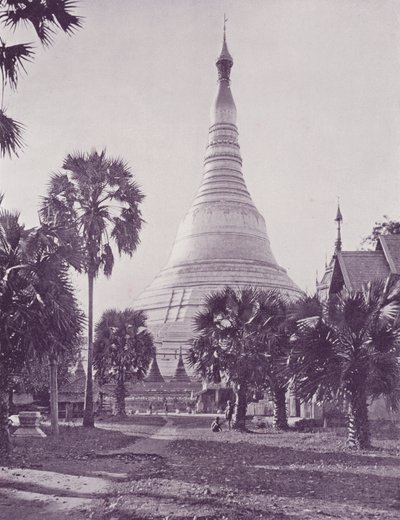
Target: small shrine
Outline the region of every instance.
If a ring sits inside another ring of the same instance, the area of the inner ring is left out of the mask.
[[[69,376],[66,383],[59,389],[59,395],[58,399],[59,413],[59,418],[70,419],[83,417],[86,380],[86,374],[83,366],[82,359],[79,359],[75,373]],[[95,380],[93,383],[93,389],[95,408],[99,397],[99,389]]]

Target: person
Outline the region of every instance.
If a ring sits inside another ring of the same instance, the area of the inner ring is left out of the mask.
[[[164,401],[165,417],[166,416],[168,415],[168,404],[166,399]]]
[[[235,404],[228,400],[227,403],[225,411],[225,417],[228,423],[228,427],[230,431],[231,428],[231,423],[234,411]]]
[[[152,415],[153,408],[152,403],[149,403],[149,414]]]
[[[214,421],[212,422],[211,427],[211,431],[214,432],[221,432],[222,430],[221,426],[219,422],[219,417],[216,417]]]

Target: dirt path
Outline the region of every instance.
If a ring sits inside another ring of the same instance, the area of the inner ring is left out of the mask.
[[[0,520],[21,520],[27,518],[31,520],[42,520],[44,514],[48,519],[67,520],[78,520],[87,518],[91,516],[90,511],[105,500],[115,482],[127,480],[128,476],[127,472],[96,470],[92,473],[96,476],[84,476],[52,471],[23,468],[9,468],[1,467],[0,472]],[[165,425],[160,427],[154,434],[140,439],[123,448],[108,451],[104,450],[95,455],[100,459],[106,459],[100,462],[105,469],[111,465],[105,460],[131,455],[132,457],[144,455],[162,457],[165,453],[169,441],[174,438],[175,429],[171,424],[170,420]],[[120,430],[127,435],[138,436],[137,425],[121,424],[98,425],[102,428]]]

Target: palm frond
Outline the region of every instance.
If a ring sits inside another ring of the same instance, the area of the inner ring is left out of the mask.
[[[19,151],[23,148],[24,144],[22,136],[24,125],[19,122],[12,119],[7,116],[4,110],[0,109],[0,153],[3,158],[7,153],[11,158],[13,154],[18,157]]]
[[[16,89],[21,70],[25,72],[24,62],[28,62],[32,61],[34,52],[31,44],[17,44],[9,46],[0,38],[0,68],[4,82],[9,84],[11,88]]]
[[[82,26],[82,18],[76,15],[72,12],[78,5],[76,1],[72,0],[25,0],[21,2],[13,0],[5,0],[7,10],[0,15],[5,25],[13,28],[17,27],[20,23],[30,23],[34,28],[41,42],[45,45],[51,45],[56,28],[58,27],[68,34],[72,34],[76,30]]]

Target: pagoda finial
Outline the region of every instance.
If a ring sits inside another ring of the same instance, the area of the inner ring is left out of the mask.
[[[219,81],[229,81],[230,74],[230,70],[233,64],[233,60],[228,50],[226,39],[226,23],[228,20],[224,12],[223,36],[223,43],[221,52],[218,58],[216,63],[218,70]]]
[[[341,229],[341,225],[343,221],[343,219],[340,208],[340,202],[338,197],[338,201],[336,218],[334,219],[337,224],[337,237],[335,243],[335,253],[336,253],[340,252],[342,248]]]
[[[224,14],[224,18],[223,31],[223,40],[226,44],[226,22],[228,21],[228,17],[227,19],[225,12]]]

